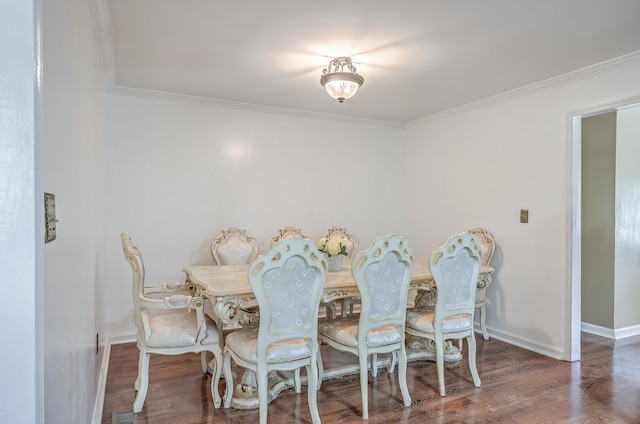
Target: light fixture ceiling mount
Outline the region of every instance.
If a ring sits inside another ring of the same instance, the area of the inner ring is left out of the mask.
[[[356,69],[352,62],[350,57],[341,56],[343,57],[332,58],[327,68],[324,69],[320,81],[321,84],[332,98],[336,99],[341,103],[355,95],[358,90],[364,83],[364,78],[356,73]]]

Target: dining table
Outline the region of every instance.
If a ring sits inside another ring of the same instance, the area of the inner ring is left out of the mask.
[[[187,267],[182,270],[186,275],[186,282],[191,291],[199,294],[211,301],[213,318],[217,321],[221,335],[225,331],[256,324],[259,317],[257,303],[250,285],[248,277],[249,263],[238,265],[208,265]],[[407,305],[418,307],[435,305],[436,297],[435,282],[429,270],[429,259],[425,257],[414,257],[414,264],[410,284],[410,293],[414,294]],[[344,257],[340,270],[328,272],[320,303],[328,303],[347,298],[359,298],[359,292],[351,271],[351,259]],[[358,358],[354,355],[337,352],[323,345],[321,351],[324,367],[323,380],[328,380],[359,372]],[[245,372],[235,389],[231,406],[240,409],[258,408],[258,401],[256,396],[255,375]],[[435,360],[435,349],[432,343],[425,339],[407,336],[407,358],[409,362],[420,360]],[[293,376],[288,372],[270,376],[270,398],[274,398],[283,390],[293,386]],[[446,340],[444,348],[444,360],[451,362],[458,361],[463,357],[457,346]],[[477,287],[487,287],[491,282],[493,268],[480,266]],[[390,358],[379,354],[375,368],[389,366]]]

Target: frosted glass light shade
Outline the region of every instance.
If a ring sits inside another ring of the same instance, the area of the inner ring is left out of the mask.
[[[361,85],[356,81],[353,80],[353,74],[341,77],[340,73],[331,75],[330,81],[326,82],[324,86],[327,93],[333,98],[341,102],[354,96]]]
[[[364,82],[364,78],[355,72],[356,70],[352,63],[350,58],[346,57],[340,57],[332,60],[327,68],[324,70],[320,80],[321,84],[329,95],[341,103],[345,100],[350,98],[355,95],[359,88]],[[344,72],[345,68],[351,72]]]

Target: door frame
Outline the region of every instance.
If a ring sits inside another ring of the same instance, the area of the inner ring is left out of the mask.
[[[571,112],[568,114],[567,157],[567,188],[566,193],[569,200],[567,204],[569,209],[566,214],[569,221],[567,228],[569,232],[567,239],[568,277],[570,284],[570,327],[569,331],[570,337],[568,349],[570,354],[569,358],[571,362],[580,360],[581,356],[581,291],[582,287],[581,274],[581,241],[582,237],[581,224],[581,173],[582,169],[581,150],[582,141],[581,126],[583,118],[611,112],[636,105],[640,106],[640,96],[636,96]]]

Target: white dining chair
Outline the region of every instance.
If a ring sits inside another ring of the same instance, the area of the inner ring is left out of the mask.
[[[273,248],[279,241],[292,239],[297,238],[308,240],[310,237],[304,233],[301,229],[293,226],[286,226],[279,229],[276,234],[270,239],[269,244],[269,248]],[[335,318],[337,314],[337,309],[333,301],[328,303],[321,303],[321,307],[325,309],[325,317]]]
[[[208,367],[206,353],[212,352],[214,359],[211,363],[212,369],[211,390],[214,407],[219,408],[221,403],[218,387],[222,364],[221,340],[219,331],[214,322],[205,315],[203,298],[189,295],[186,284],[178,282],[152,286],[146,285],[144,263],[139,249],[133,245],[129,236],[123,233],[121,239],[124,255],[131,267],[133,276],[132,280],[134,312],[134,322],[137,328],[136,340],[139,351],[138,373],[135,383],[136,396],[133,405],[133,412],[137,413],[142,410],[148,389],[148,371],[151,354],[176,355],[187,353],[201,353],[202,373],[207,373]]]
[[[231,405],[234,387],[231,361],[256,373],[260,424],[267,424],[268,376],[272,370],[294,371],[294,386],[297,393],[301,391],[299,368],[305,367],[308,379],[307,396],[312,423],[321,423],[317,405],[317,390],[319,378],[318,364],[319,350],[317,336],[318,321],[317,314],[328,271],[327,259],[320,253],[312,240],[295,238],[277,242],[270,251],[253,261],[248,270],[249,281],[259,306],[260,318],[258,327],[246,327],[227,335],[224,350],[224,372],[227,388],[224,401],[227,408]]]
[[[293,226],[286,226],[279,229],[275,235],[270,239],[269,244],[270,249],[274,247],[279,241],[292,239],[295,238],[306,239],[310,239],[310,237],[303,233],[301,229]]]
[[[376,355],[397,353],[398,361],[398,379],[404,405],[411,406],[411,400],[406,381],[407,359],[405,344],[405,324],[407,297],[413,269],[413,255],[406,239],[395,235],[377,238],[366,251],[359,252],[352,261],[352,274],[360,293],[361,301],[361,310],[359,316],[336,319],[320,322],[318,326],[318,338],[336,350],[358,355],[359,361],[362,407],[362,419],[368,419],[368,361],[373,371],[377,366]]]
[[[476,286],[479,272],[480,250],[476,236],[468,233],[453,236],[441,247],[434,250],[430,256],[429,268],[437,288],[435,309],[428,307],[411,308],[407,312],[405,331],[412,336],[424,338],[434,342],[436,353],[436,364],[440,396],[446,396],[444,377],[444,343],[448,340],[466,339],[468,348],[468,361],[475,387],[480,387],[481,383],[476,366],[476,344],[474,332],[474,320]]]
[[[212,240],[210,248],[213,260],[216,265],[248,264],[257,257],[259,250],[259,243],[255,238],[248,234],[246,230],[235,227],[228,227],[221,230],[220,234]]]
[[[483,267],[489,267],[492,259],[495,248],[495,241],[491,233],[484,228],[479,227],[469,230],[468,232],[476,236],[479,244],[481,254],[480,265]],[[486,290],[491,282],[491,275],[489,272],[484,279],[478,282],[476,293],[475,306],[478,309],[480,325],[484,340],[489,340],[489,334],[486,327]]]

